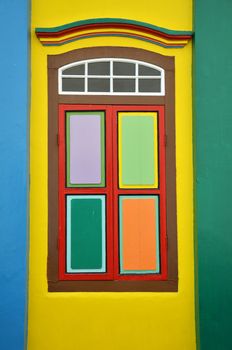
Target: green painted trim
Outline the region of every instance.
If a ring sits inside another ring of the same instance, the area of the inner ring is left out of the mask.
[[[67,187],[71,188],[78,187],[105,187],[105,113],[100,111],[90,112],[92,111],[76,111],[78,112],[73,111],[71,112],[66,112],[66,141],[67,157],[66,172],[67,176],[66,180],[67,184]],[[75,114],[76,115],[92,115],[90,114],[96,115],[96,113],[100,115],[101,123],[101,179],[102,177],[101,182],[100,184],[71,184],[70,181],[70,128],[70,116]]]
[[[190,31],[187,31],[173,30],[157,26],[144,22],[120,18],[95,18],[93,19],[84,20],[68,23],[70,24],[65,24],[60,26],[49,28],[37,28],[35,29],[36,33],[40,32],[55,33],[64,30],[72,28],[90,24],[95,24],[114,23],[130,24],[153,29],[151,30],[159,31],[166,34],[173,35],[190,35],[194,34]]]

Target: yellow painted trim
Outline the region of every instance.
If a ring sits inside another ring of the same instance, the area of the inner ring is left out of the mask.
[[[159,172],[158,165],[158,155],[157,134],[157,112],[119,112],[118,115],[118,137],[119,143],[118,141],[119,147],[118,151],[119,165],[119,187],[122,188],[142,189],[143,188],[158,188],[158,176]],[[150,116],[154,118],[154,143],[155,169],[154,167],[155,180],[153,184],[151,185],[123,185],[122,176],[122,119],[124,115],[132,117],[135,116],[139,116],[143,117],[146,116]]]

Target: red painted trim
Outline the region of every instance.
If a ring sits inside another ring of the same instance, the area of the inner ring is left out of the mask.
[[[40,38],[58,38],[64,35],[65,35],[86,30],[90,29],[92,30],[110,28],[114,28],[124,30],[132,30],[141,31],[147,34],[155,35],[171,40],[187,40],[191,39],[192,35],[169,34],[153,29],[144,26],[133,24],[126,24],[118,23],[114,22],[116,23],[110,23],[90,24],[78,26],[77,26],[70,28],[58,31],[59,32],[36,32],[37,37]]]
[[[173,43],[171,42],[165,43],[162,41],[154,38],[139,34],[135,33],[125,32],[118,32],[111,31],[107,32],[99,32],[80,34],[76,35],[69,38],[61,39],[63,40],[49,41],[43,41],[43,43],[50,44],[59,44],[67,42],[70,40],[73,40],[79,38],[85,38],[98,36],[111,35],[125,35],[129,37],[135,37],[142,40],[144,39],[148,39],[153,42],[162,44],[170,47],[171,46],[175,47],[180,45],[184,46],[184,44],[180,42],[178,43]],[[183,40],[182,38],[178,38],[176,37],[172,39],[175,40]],[[161,35],[158,36],[161,37]]]
[[[112,243],[113,241],[113,229],[111,224],[112,218],[112,169],[110,160],[111,154],[108,150],[112,149],[112,141],[110,137],[106,137],[107,143],[105,148],[106,150],[106,176],[107,182],[105,188],[67,188],[65,179],[66,173],[66,129],[65,122],[66,120],[65,115],[66,111],[74,110],[75,111],[87,110],[96,111],[105,111],[105,121],[106,135],[111,135],[111,125],[110,121],[107,117],[109,107],[104,105],[95,106],[89,105],[63,105],[59,105],[59,121],[58,125],[59,135],[59,279],[62,280],[112,280],[113,276],[112,272],[113,270],[113,256],[108,252],[113,251]],[[67,194],[91,194],[103,194],[107,195],[106,202],[106,249],[107,255],[106,259],[107,273],[102,273],[74,274],[66,272],[66,207],[65,198]]]
[[[167,246],[166,223],[166,184],[165,161],[165,133],[164,106],[129,106],[89,105],[67,105],[63,104],[59,106],[59,124],[58,128],[59,132],[59,279],[62,280],[167,280]],[[160,259],[161,273],[152,275],[147,274],[141,275],[119,275],[119,244],[118,223],[119,219],[118,206],[118,195],[123,195],[134,194],[154,194],[159,195],[160,201]],[[66,272],[66,211],[65,196],[68,194],[106,194],[106,223],[107,273],[72,274]],[[118,182],[118,138],[117,113],[121,111],[151,111],[158,112],[158,133],[159,137],[158,141],[159,155],[159,189],[119,189]],[[105,111],[106,139],[105,149],[106,151],[106,188],[67,188],[65,184],[66,169],[65,134],[65,112],[70,110],[79,111],[83,110],[100,111]]]
[[[161,262],[161,273],[164,279],[167,279],[167,273],[168,269],[167,262],[167,246],[166,211],[166,171],[165,148],[166,147],[165,140],[165,124],[164,107],[159,113],[158,119],[159,131],[159,167],[160,189],[160,243],[161,259],[160,264]]]
[[[164,120],[164,106],[145,106],[120,106],[112,107],[113,127],[113,151],[116,156],[114,158],[113,169],[114,167],[113,177],[114,205],[113,203],[114,211],[114,261],[115,259],[114,278],[117,280],[167,280],[167,246],[166,223],[166,189],[165,166],[165,141],[164,137],[165,133]],[[154,194],[159,195],[160,201],[160,259],[161,273],[152,275],[147,274],[141,275],[133,275],[119,274],[119,224],[118,195],[129,195],[131,194],[147,194],[151,195]],[[118,133],[117,112],[121,111],[151,111],[158,112],[158,131],[159,139],[158,143],[159,153],[159,179],[160,189],[119,189],[118,178],[118,144],[117,146],[118,138]]]
[[[114,154],[112,166],[113,168],[113,190],[114,194],[113,198],[114,218],[114,223],[113,221],[114,229],[114,233],[115,231],[114,238],[114,277],[116,280],[119,272],[119,222],[118,220],[119,216],[118,195],[117,191],[118,187],[118,136],[117,109],[120,110],[120,106],[117,106],[116,109],[112,106],[111,112],[111,116],[113,127],[113,131],[112,135],[113,143],[112,153]]]

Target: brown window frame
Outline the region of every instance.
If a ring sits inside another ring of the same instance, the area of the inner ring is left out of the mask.
[[[79,49],[58,55],[49,55],[48,58],[48,267],[47,271],[48,283],[48,288],[49,292],[70,291],[74,292],[83,291],[144,291],[155,292],[170,291],[174,292],[178,290],[178,270],[177,247],[177,226],[176,203],[176,171],[175,148],[175,78],[174,57],[170,57],[144,50],[135,48],[119,47],[96,47],[92,48]],[[164,106],[165,111],[165,115],[166,185],[166,205],[167,249],[167,277],[165,280],[145,281],[108,281],[104,280],[96,281],[80,281],[60,280],[58,268],[59,266],[59,246],[58,233],[59,229],[58,184],[58,116],[60,104],[77,105],[91,104],[98,105],[145,105]],[[165,96],[143,96],[83,95],[59,95],[58,90],[58,72],[59,68],[67,64],[88,59],[101,58],[109,58],[109,57],[133,59],[159,66],[165,70]]]

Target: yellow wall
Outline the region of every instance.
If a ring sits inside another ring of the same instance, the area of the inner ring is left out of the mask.
[[[192,0],[147,0],[143,2],[136,0],[104,0],[83,2],[75,0],[33,0],[32,5],[32,64],[31,141],[30,173],[31,177],[30,200],[30,260],[29,283],[29,319],[28,350],[35,350],[115,350],[190,350],[195,349],[194,280],[193,234],[192,122],[191,99],[191,43],[183,49],[166,49],[134,39],[102,38],[86,39],[59,47],[42,47],[34,33],[35,27],[51,27],[83,19],[102,17],[118,17],[148,22],[155,25],[177,30],[191,30],[192,16]],[[176,117],[177,185],[179,280],[179,293],[48,293],[46,276],[47,250],[47,124],[48,117],[47,96],[47,54],[55,54],[78,48],[105,45],[127,46],[141,48],[176,57]]]

